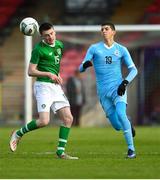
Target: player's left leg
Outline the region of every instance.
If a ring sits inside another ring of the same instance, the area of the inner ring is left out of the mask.
[[[59,116],[63,123],[64,124],[60,126],[59,135],[58,145],[56,153],[59,158],[64,159],[78,159],[78,157],[73,157],[69,155],[68,156],[65,152],[65,149],[67,142],[70,130],[73,120],[72,113],[71,115],[70,107],[64,107],[60,109],[57,112]]]
[[[132,134],[131,124],[129,120],[128,119],[126,112],[126,103],[124,102],[117,102],[116,105],[116,109],[119,119],[121,122],[124,134],[125,139],[128,146],[128,158],[134,158],[136,156],[135,151],[135,150]]]

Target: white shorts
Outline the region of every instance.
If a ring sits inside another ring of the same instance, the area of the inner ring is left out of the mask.
[[[60,85],[57,84],[44,82],[36,81],[34,84],[34,94],[36,98],[37,102],[37,106],[38,112],[49,112],[51,108],[55,114],[56,112],[56,111],[64,107],[66,107],[70,106],[69,102],[62,89]]]

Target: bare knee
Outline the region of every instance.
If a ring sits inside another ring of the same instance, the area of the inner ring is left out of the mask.
[[[73,122],[73,117],[70,113],[70,115],[66,115],[63,120],[64,124],[68,127],[72,127],[71,126]]]
[[[69,107],[65,107],[61,109],[58,111],[58,114],[60,118],[63,122],[66,127],[71,127],[73,120],[73,116],[72,115]]]
[[[48,125],[50,118],[50,116],[48,112],[40,112],[39,115],[39,120],[38,118],[37,123],[38,127],[43,127]]]
[[[49,119],[41,119],[37,120],[37,125],[40,127],[44,127],[48,125],[49,121]]]

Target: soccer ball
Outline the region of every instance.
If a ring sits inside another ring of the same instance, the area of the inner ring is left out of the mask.
[[[38,32],[39,27],[38,23],[35,19],[31,17],[26,17],[28,18],[25,18],[21,21],[20,26],[20,30],[24,35],[28,36],[32,36],[36,33]]]

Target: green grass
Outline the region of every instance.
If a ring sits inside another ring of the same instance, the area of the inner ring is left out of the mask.
[[[135,142],[137,153],[137,159],[126,159],[125,156],[127,150],[122,133],[114,131],[112,128],[72,128],[69,139],[68,144],[66,149],[68,153],[79,157],[79,160],[63,160],[55,158],[55,153],[57,142],[58,128],[54,128],[48,127],[31,132],[25,135],[21,141],[16,152],[14,153],[10,152],[8,144],[9,144],[9,137],[11,132],[11,128],[0,128],[0,178],[31,179],[63,179],[67,178],[72,179],[95,179],[93,178],[99,179],[103,178],[118,179],[122,178],[125,179],[135,178],[142,179],[160,179],[160,128],[156,127],[136,127],[137,133],[135,140]]]

